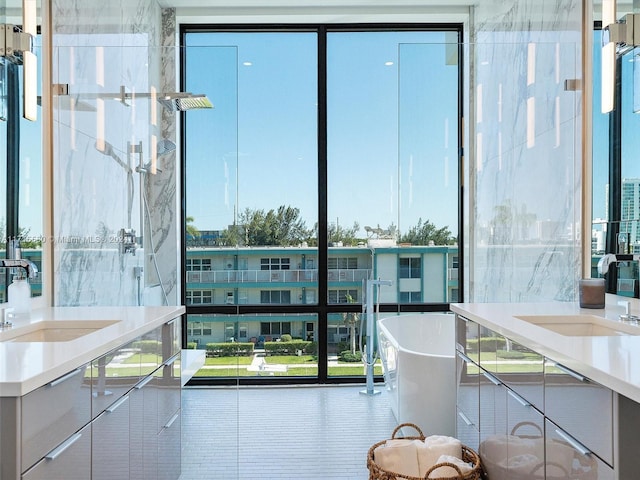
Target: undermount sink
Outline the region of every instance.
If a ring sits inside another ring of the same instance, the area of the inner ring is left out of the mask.
[[[617,336],[640,335],[640,326],[633,325],[607,319],[593,315],[583,314],[578,314],[574,315],[537,315],[515,316],[520,319],[565,336]]]
[[[69,321],[46,321],[21,327],[11,328],[0,332],[0,341],[23,342],[67,342],[97,331],[119,322],[118,320],[91,321],[73,320]]]

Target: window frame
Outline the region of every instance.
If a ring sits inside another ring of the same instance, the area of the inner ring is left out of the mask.
[[[186,35],[198,32],[267,32],[271,31],[286,32],[316,32],[318,39],[318,181],[317,257],[315,263],[318,274],[316,304],[301,303],[292,305],[274,304],[250,304],[187,306],[183,321],[186,327],[189,315],[223,314],[240,315],[249,313],[266,315],[281,314],[317,314],[317,328],[315,339],[318,343],[318,377],[245,377],[223,380],[199,378],[191,381],[195,384],[289,384],[362,383],[363,378],[329,376],[327,370],[329,317],[348,312],[361,312],[362,304],[332,303],[328,301],[329,285],[329,255],[327,201],[327,35],[333,32],[431,31],[456,33],[458,41],[458,108],[457,143],[460,147],[456,162],[461,176],[463,171],[463,151],[464,77],[465,63],[461,45],[463,41],[463,23],[418,23],[288,24],[284,25],[262,24],[236,24],[180,25],[180,45],[186,45]],[[427,302],[423,303],[379,303],[379,312],[440,312],[449,310],[449,302]],[[463,220],[464,216],[462,186],[458,177],[458,222],[459,288],[461,295],[464,282],[463,250],[464,238]],[[186,254],[186,213],[183,206],[181,213],[183,242],[181,251],[182,279],[182,295],[184,301],[186,286],[185,264]],[[186,148],[183,142],[180,146],[180,163],[182,206],[186,205],[185,198],[187,194],[185,171]],[[181,49],[179,74],[181,92],[186,89],[185,49]],[[185,112],[180,112],[180,138],[186,138],[188,119]],[[186,328],[183,328],[183,344],[186,344]],[[379,376],[376,381],[383,380]]]

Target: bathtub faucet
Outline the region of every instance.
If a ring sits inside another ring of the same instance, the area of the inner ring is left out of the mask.
[[[383,285],[391,286],[392,282],[388,280],[366,280],[366,293],[366,306],[365,310],[367,323],[366,328],[366,354],[364,360],[366,368],[366,389],[359,393],[370,395],[380,394],[380,391],[374,390],[374,364],[376,360],[374,357],[374,338],[375,320],[374,322],[375,311],[373,303],[373,289],[375,285],[379,287]],[[361,330],[360,335],[363,335]]]

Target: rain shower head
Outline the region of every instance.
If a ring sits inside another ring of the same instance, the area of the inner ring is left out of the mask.
[[[129,106],[131,101],[137,98],[156,98],[160,104],[171,111],[184,111],[194,109],[209,109],[214,108],[212,104],[205,94],[193,94],[189,92],[152,93],[138,92],[129,92],[124,86],[120,86],[120,91],[116,93],[76,93],[77,99],[111,99],[116,100],[124,105]],[[53,84],[52,89],[54,96],[67,96],[71,95],[68,84]]]
[[[205,94],[190,94],[171,95],[166,95],[162,98],[158,98],[158,102],[162,104],[166,109],[173,111],[183,111],[195,109],[209,109],[214,107]]]

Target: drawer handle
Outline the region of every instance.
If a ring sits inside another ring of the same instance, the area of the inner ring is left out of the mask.
[[[473,363],[473,362],[470,357],[469,357],[465,354],[459,351],[457,351],[457,355],[462,358],[465,362],[469,363],[469,362]]]
[[[134,388],[138,390],[142,389],[143,387],[151,381],[152,381],[154,377],[152,376],[148,376],[143,380],[136,384]]]
[[[473,423],[463,412],[459,411],[458,410],[458,414],[467,426],[472,426],[473,424]]]
[[[485,371],[483,371],[483,375],[492,383],[496,386],[498,386],[502,385],[502,382],[495,377],[489,373]]]
[[[48,384],[46,385],[49,387],[53,387],[69,379],[82,372],[84,368],[77,368],[77,369],[62,376],[54,380]]]
[[[586,377],[577,373],[570,369],[558,363],[554,364],[557,368],[563,372],[579,381],[584,382],[589,382],[589,379]]]
[[[179,411],[178,413],[174,414],[174,416],[165,424],[163,428],[167,429],[171,427],[172,425],[177,419],[180,415]]]
[[[507,390],[509,395],[513,398],[521,405],[524,407],[531,407],[531,404],[521,397],[521,396],[510,390]]]
[[[559,429],[555,429],[555,432],[568,443],[576,450],[582,455],[585,456],[591,454],[590,450],[565,432]]]
[[[54,460],[67,449],[70,447],[81,438],[82,434],[76,433],[71,436],[61,444],[53,450],[48,453],[45,457],[48,460]]]
[[[108,413],[112,413],[116,410],[129,399],[129,398],[128,394],[115,402],[107,408],[104,410]]]
[[[179,355],[178,353],[171,358],[167,360],[164,364],[166,366],[170,366],[175,362]]]

